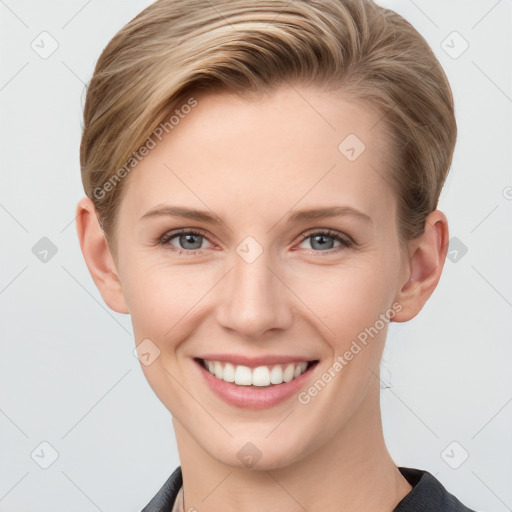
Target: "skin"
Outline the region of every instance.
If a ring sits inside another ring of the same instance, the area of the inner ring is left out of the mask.
[[[390,511],[412,488],[401,475],[384,444],[380,407],[379,365],[387,333],[387,325],[307,404],[300,403],[295,396],[269,409],[253,411],[229,405],[213,394],[199,376],[193,357],[207,353],[290,354],[319,360],[304,390],[322,376],[361,333],[397,302],[400,308],[391,321],[404,322],[416,316],[437,286],[449,246],[447,217],[437,209],[428,216],[423,236],[402,244],[398,236],[395,195],[385,180],[387,158],[379,113],[365,105],[346,101],[342,94],[311,86],[281,86],[270,94],[250,100],[223,92],[193,95],[199,103],[128,176],[118,215],[118,243],[111,251],[96,218],[93,202],[84,197],[77,206],[77,231],[86,264],[107,305],[116,312],[131,314],[136,344],[149,337],[161,353],[149,366],[141,364],[146,379],[172,415],[183,475],[185,511],[192,507],[201,511]],[[139,220],[146,212],[165,203],[208,211],[223,219],[220,225],[165,216]],[[353,215],[286,223],[290,212],[329,206],[349,206],[369,216],[368,221]],[[355,161],[349,161],[337,148],[349,133],[355,133],[367,147]],[[247,236],[253,237],[264,252],[250,264],[235,251]],[[172,238],[165,247],[157,242],[164,234],[183,228],[204,230],[206,237]],[[236,454],[250,441],[262,454],[255,466],[246,467]],[[356,242],[348,248],[326,235],[322,246],[313,235],[330,228]],[[189,252],[200,250],[200,254],[179,254],[168,247]]]

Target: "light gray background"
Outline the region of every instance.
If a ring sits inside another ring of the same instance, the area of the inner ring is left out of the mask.
[[[0,408],[0,512],[140,511],[179,463],[169,414],[151,390],[132,351],[134,347],[130,318],[108,310],[89,275],[79,248],[74,221],[75,205],[83,195],[78,158],[84,90],[100,52],[113,35],[150,1],[91,0],[31,1],[0,0],[0,27],[1,47],[0,84],[1,145],[0,220],[2,239],[0,286],[2,350],[0,360],[1,397]],[[386,441],[396,464],[429,470],[468,507],[487,512],[512,510],[512,385],[510,376],[512,291],[511,280],[512,149],[511,0],[388,0],[380,3],[399,12],[426,37],[447,73],[454,92],[459,133],[453,164],[439,205],[449,218],[453,261],[447,261],[440,284],[421,314],[408,324],[391,324],[381,377],[392,386],[381,391]],[[46,30],[60,46],[45,60],[30,46]],[[31,250],[45,236],[56,246],[58,252],[44,264]],[[49,442],[59,456],[47,470],[39,465],[51,462],[51,449],[40,443]],[[459,57],[463,42],[454,30],[470,45]]]

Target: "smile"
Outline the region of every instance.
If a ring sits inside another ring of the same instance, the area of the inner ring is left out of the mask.
[[[264,365],[252,368],[244,365],[238,365],[226,362],[198,359],[202,366],[218,379],[228,383],[233,383],[239,386],[248,386],[265,387],[287,383],[299,377],[309,369],[309,368],[318,361],[300,362],[292,362],[284,364]]]

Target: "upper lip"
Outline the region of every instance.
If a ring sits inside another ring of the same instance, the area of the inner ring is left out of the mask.
[[[235,365],[243,365],[248,367],[269,366],[280,364],[294,363],[297,362],[308,362],[315,361],[318,359],[286,355],[265,355],[254,357],[245,356],[236,354],[204,354],[206,355],[197,356],[198,359],[203,359],[209,361],[229,362]]]

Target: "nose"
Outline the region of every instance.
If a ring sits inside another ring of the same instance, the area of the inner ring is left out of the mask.
[[[250,262],[235,253],[233,260],[233,268],[225,277],[220,285],[222,291],[217,304],[217,320],[222,327],[236,332],[242,337],[249,339],[260,339],[269,331],[286,329],[290,326],[292,319],[292,310],[290,300],[293,295],[278,272],[272,267],[268,251],[264,251],[255,261]]]

